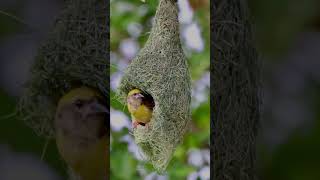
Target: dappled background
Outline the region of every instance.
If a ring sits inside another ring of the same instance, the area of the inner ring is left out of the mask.
[[[303,1],[289,0],[272,0],[268,1],[260,0],[249,0],[249,4],[255,21],[256,38],[257,46],[263,66],[262,90],[263,100],[261,127],[258,140],[258,159],[259,173],[262,180],[289,180],[293,179],[300,180],[313,180],[320,179],[319,163],[320,141],[320,65],[320,1],[316,0],[307,0]]]
[[[111,51],[110,55],[111,59],[111,90],[112,90],[111,103],[111,179],[145,179],[149,180],[154,179],[209,179],[210,174],[209,169],[209,163],[210,159],[209,150],[209,137],[210,127],[209,120],[210,116],[209,107],[209,68],[210,62],[209,31],[210,19],[209,4],[208,0],[194,1],[178,0],[179,13],[180,33],[183,49],[186,55],[191,73],[192,79],[192,120],[191,129],[186,135],[182,144],[177,149],[167,169],[167,172],[161,176],[156,174],[150,165],[144,163],[131,133],[131,118],[125,106],[119,103],[117,99],[114,95],[122,76],[124,70],[143,46],[149,36],[158,2],[157,0],[147,0],[145,4],[139,0],[113,0],[111,3],[111,19],[110,28]]]
[[[61,8],[63,1],[59,0],[29,0],[25,1],[13,0],[1,0],[0,3],[0,123],[0,180],[7,180],[36,179],[46,179],[51,180],[66,179],[66,167],[60,157],[53,141],[47,141],[43,138],[37,136],[30,128],[25,125],[23,121],[16,118],[14,112],[17,101],[23,90],[23,85],[29,76],[29,68],[33,61],[40,43],[46,38],[46,35],[53,23],[55,17]]]

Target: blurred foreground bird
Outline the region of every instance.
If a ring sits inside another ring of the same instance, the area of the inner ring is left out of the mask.
[[[144,94],[141,90],[137,89],[133,89],[128,93],[127,100],[128,109],[131,114],[132,118],[132,124],[133,128],[135,128],[139,125],[145,126],[151,120],[154,104],[154,102],[151,96],[149,95]]]
[[[82,180],[105,180],[107,179],[109,159],[108,154],[108,144],[109,138],[106,127],[106,118],[108,114],[108,110],[103,102],[103,98],[97,91],[87,87],[81,87],[72,90],[63,96],[60,100],[57,107],[54,124],[56,133],[56,142],[59,152],[74,174]]]

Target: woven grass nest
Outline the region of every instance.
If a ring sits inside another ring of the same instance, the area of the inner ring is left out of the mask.
[[[57,103],[61,96],[73,87],[85,85],[99,90],[103,94],[108,97],[109,78],[108,49],[107,5],[106,0],[68,0],[65,7],[56,20],[52,31],[50,32],[46,41],[39,49],[33,66],[31,70],[31,76],[25,87],[25,91],[20,100],[18,107],[18,116],[22,119],[40,135],[50,138],[54,137],[53,121]]]
[[[151,163],[158,172],[163,172],[171,159],[176,147],[181,141],[188,127],[188,123],[191,119],[190,106],[191,97],[190,82],[190,76],[185,56],[182,49],[179,34],[178,10],[176,0],[160,0],[156,13],[154,23],[149,38],[144,46],[125,71],[118,90],[119,95],[124,103],[128,93],[132,89],[137,88],[152,96],[155,103],[152,118],[147,128],[140,126],[134,129],[133,134],[136,142],[145,156],[147,161]]]

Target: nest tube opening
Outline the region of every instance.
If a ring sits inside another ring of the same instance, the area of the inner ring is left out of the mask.
[[[151,163],[156,170],[160,173],[164,172],[169,163],[176,148],[179,144],[188,128],[188,124],[191,119],[190,106],[191,97],[190,82],[190,75],[185,56],[182,49],[179,34],[178,9],[175,1],[171,0],[160,0],[155,17],[155,21],[148,39],[145,45],[131,63],[125,71],[119,86],[118,93],[121,99],[125,100],[129,91],[136,88],[151,95],[155,103],[151,120],[148,124],[148,128],[142,127],[138,127],[134,129],[133,133],[136,143],[140,148],[147,161]]]

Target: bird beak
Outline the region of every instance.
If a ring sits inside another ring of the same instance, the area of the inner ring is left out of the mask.
[[[105,113],[109,113],[109,110],[103,105],[97,102],[92,102],[94,103],[90,103],[92,104],[90,105],[92,110],[97,113],[101,113],[101,112]]]
[[[142,98],[145,97],[141,94],[137,94],[136,97],[138,98]]]

